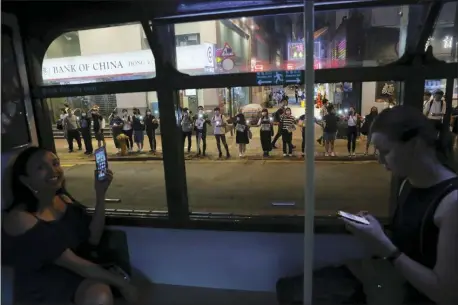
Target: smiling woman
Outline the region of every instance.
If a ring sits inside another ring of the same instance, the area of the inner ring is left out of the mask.
[[[112,180],[112,172],[108,171],[104,181],[96,180],[95,189],[97,201],[95,211],[92,217],[86,213],[85,207],[76,202],[64,189],[64,172],[56,155],[41,148],[30,147],[19,154],[12,167],[12,204],[8,209],[3,222],[2,248],[4,248],[3,263],[15,269],[15,297],[18,302],[41,304],[55,304],[64,303],[87,304],[88,300],[98,300],[97,304],[111,305],[113,300],[110,288],[104,283],[108,283],[119,289],[125,297],[132,301],[135,289],[121,276],[106,270],[91,262],[86,255],[88,247],[96,251],[104,229],[105,217],[105,194]],[[34,257],[28,256],[33,251]]]

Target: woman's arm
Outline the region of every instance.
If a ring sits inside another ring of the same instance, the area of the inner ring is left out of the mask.
[[[445,305],[454,304],[458,304],[458,223],[457,219],[458,215],[458,190],[445,197],[435,214],[436,225],[440,228],[437,250],[437,259],[435,267],[431,270],[411,259],[405,255],[401,255],[395,262],[395,266],[403,275],[409,283],[436,303]]]
[[[90,225],[89,224],[90,236],[88,241],[91,245],[95,246],[99,244],[105,228],[105,196],[102,194],[96,194],[96,203],[94,213]]]
[[[84,259],[78,256],[71,250],[67,248],[55,262],[55,264],[59,266],[67,269],[87,279],[92,279],[97,280],[102,282],[122,289],[129,285],[129,282],[122,277],[108,271],[104,269],[98,265]]]

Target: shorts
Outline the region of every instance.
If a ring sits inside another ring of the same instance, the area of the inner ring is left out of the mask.
[[[325,132],[324,131],[323,136],[324,141],[334,141],[336,138],[336,132]]]
[[[95,135],[94,135],[96,140],[99,141],[103,141],[104,139],[104,135],[102,131],[95,133]]]
[[[141,131],[134,130],[134,142],[137,143],[143,143],[144,139],[144,133],[145,132]]]

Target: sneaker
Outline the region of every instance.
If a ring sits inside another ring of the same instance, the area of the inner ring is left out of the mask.
[[[301,156],[304,157],[305,155],[305,153],[301,153]]]
[[[329,153],[326,152],[325,155],[325,157],[329,157]]]
[[[222,156],[222,153],[219,153],[219,158],[222,158],[223,154]]]
[[[287,154],[283,154],[283,157],[287,157]]]
[[[352,157],[356,157],[356,155],[353,151],[352,156]]]
[[[336,156],[335,152],[331,152],[331,156],[334,157]]]
[[[289,157],[290,157],[294,156],[291,154],[286,155]]]
[[[240,152],[239,155],[240,158],[243,157],[243,156]]]

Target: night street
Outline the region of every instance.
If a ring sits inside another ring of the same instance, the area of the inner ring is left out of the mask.
[[[231,160],[227,161],[187,161],[186,166],[189,204],[193,212],[217,212],[243,214],[291,215],[290,214],[303,214],[304,183],[305,179],[304,166],[302,162],[274,161],[250,161]],[[316,162],[316,215],[332,215],[339,209],[352,212],[367,210],[378,216],[386,216],[388,212],[388,205],[390,181],[390,175],[384,168],[374,162],[350,162],[346,163],[332,162]],[[115,178],[106,198],[118,198],[123,200],[119,203],[107,203],[107,208],[123,209],[166,210],[165,186],[162,161],[132,162],[112,162],[108,164],[115,174]],[[65,164],[68,189],[74,197],[89,206],[93,206],[95,195],[93,189],[94,164]],[[283,204],[283,206],[275,206],[271,203]]]

